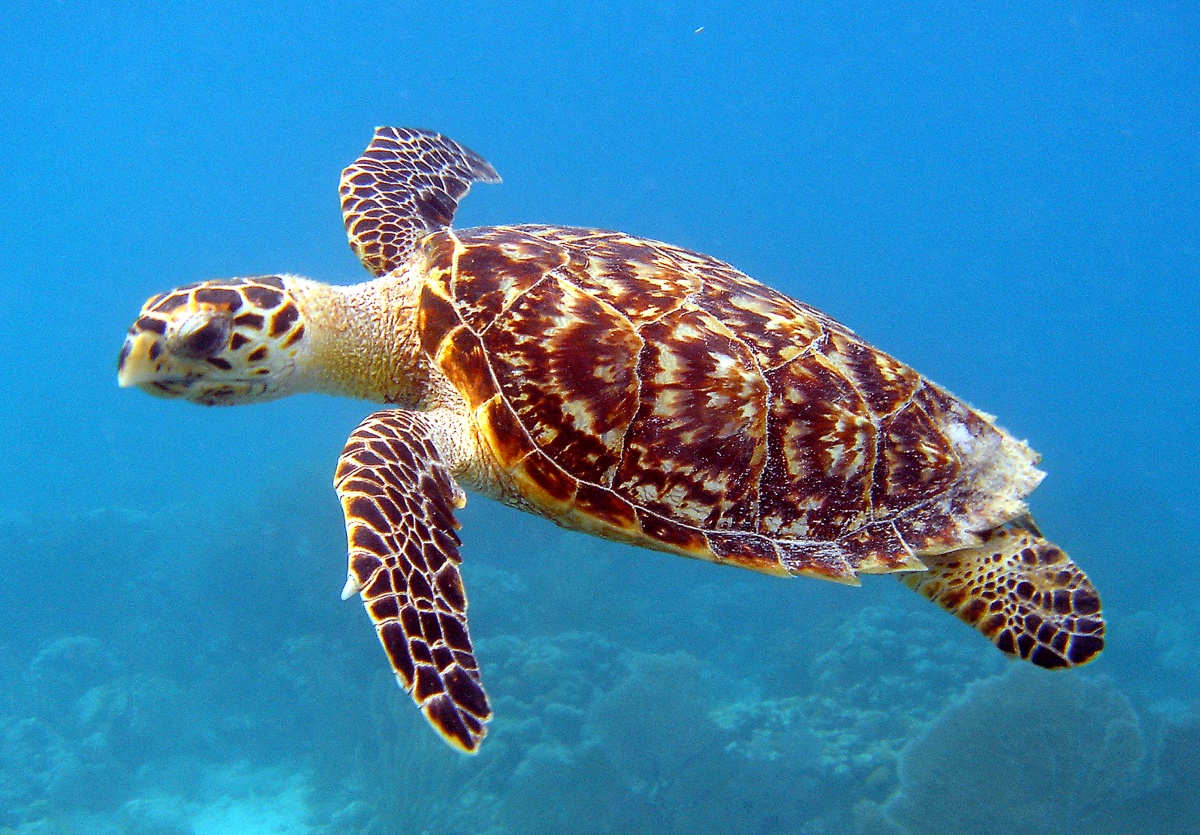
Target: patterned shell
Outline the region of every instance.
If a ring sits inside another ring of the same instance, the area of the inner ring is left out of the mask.
[[[565,525],[618,540],[777,574],[807,574],[853,583],[855,573],[921,569],[920,556],[978,544],[982,532],[1023,513],[1022,499],[1040,480],[1033,453],[974,410],[812,307],[794,301],[717,260],[662,243],[592,230],[536,226],[513,226],[436,232],[423,241],[426,283],[422,291],[420,325],[423,348],[468,400],[512,499]]]

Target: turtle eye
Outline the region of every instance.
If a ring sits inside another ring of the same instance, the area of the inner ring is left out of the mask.
[[[183,325],[179,332],[177,350],[182,354],[196,358],[208,357],[222,350],[227,343],[230,327],[227,316],[207,316],[205,317],[194,317]]]

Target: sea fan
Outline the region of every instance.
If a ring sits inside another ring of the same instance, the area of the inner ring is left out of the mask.
[[[888,818],[908,831],[928,835],[991,835],[998,832],[1059,833],[1064,831],[1127,832],[1137,829],[1136,822],[1114,819],[1112,812],[1138,788],[1147,748],[1141,726],[1127,698],[1114,689],[1108,680],[1049,674],[1023,667],[1013,667],[1007,674],[971,685],[961,699],[947,708],[901,752],[899,774],[902,788],[884,809]]]

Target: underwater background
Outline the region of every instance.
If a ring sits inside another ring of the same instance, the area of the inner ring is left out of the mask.
[[[0,834],[130,833],[134,835],[471,833],[1200,833],[1200,564],[1194,543],[1200,522],[1200,6],[1165,2],[915,2],[93,3],[15,1],[0,8],[0,638]],[[497,719],[478,757],[450,751],[396,686],[361,605],[337,597],[345,578],[345,534],[330,477],[345,438],[372,406],[314,396],[237,409],[203,409],[116,388],[115,355],[144,298],[182,283],[227,275],[293,272],[341,284],[366,279],[343,236],[336,180],[381,123],[436,128],[482,153],[506,181],[472,190],[455,224],[546,222],[613,228],[701,250],[822,309],[1030,440],[1050,475],[1030,501],[1043,529],[1087,570],[1106,602],[1108,649],[1082,671],[1052,673],[1007,661],[981,636],[887,577],[866,577],[860,589],[763,576],[592,540],[473,496],[461,516],[473,636]]]

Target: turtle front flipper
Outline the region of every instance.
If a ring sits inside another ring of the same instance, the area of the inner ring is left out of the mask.
[[[351,247],[366,267],[376,275],[383,275],[404,263],[424,236],[450,225],[460,199],[464,197],[474,181],[500,183],[500,176],[483,157],[449,138],[434,132],[408,128],[379,127],[364,154],[343,171],[339,189],[344,220]]]
[[[400,410],[384,410],[371,415],[352,433],[341,455],[334,482],[344,510],[349,548],[349,575],[343,598],[359,592],[402,687],[411,694],[431,724],[455,747],[473,753],[482,741],[491,712],[467,630],[467,602],[459,571],[458,537],[454,509],[465,504],[465,496],[440,458],[424,415]]]
[[[1047,668],[1075,667],[1093,659],[1103,648],[1105,628],[1099,596],[1084,572],[1060,549],[1042,537],[1031,519],[1026,518],[991,531],[983,545],[935,555],[920,555],[929,570],[898,574],[902,582],[982,632],[1002,651]]]

